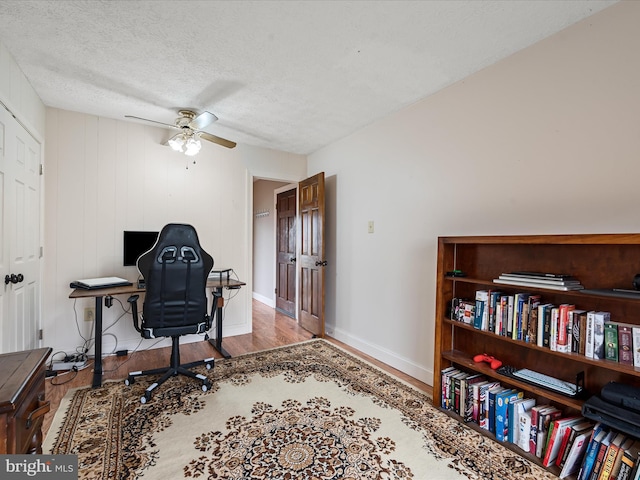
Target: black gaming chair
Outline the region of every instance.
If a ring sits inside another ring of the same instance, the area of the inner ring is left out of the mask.
[[[128,300],[131,305],[134,325],[143,338],[172,337],[172,343],[170,367],[130,373],[125,381],[127,385],[133,384],[137,376],[164,373],[160,379],[147,388],[140,402],[145,403],[150,400],[153,390],[162,384],[172,376],[180,374],[199,380],[202,385],[202,390],[207,391],[212,385],[206,376],[192,372],[187,369],[204,363],[209,370],[215,362],[213,358],[187,364],[180,366],[179,337],[188,334],[205,334],[211,327],[212,315],[208,314],[206,288],[207,277],[213,266],[213,258],[201,248],[196,231],[191,225],[177,224],[168,224],[162,230],[155,245],[147,252],[140,256],[137,262],[138,270],[145,280],[146,288],[141,325],[139,321],[137,303],[138,295],[131,296]]]

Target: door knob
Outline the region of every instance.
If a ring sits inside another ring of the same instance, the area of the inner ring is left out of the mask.
[[[326,260],[324,261],[317,261],[315,262],[315,266],[327,266],[328,262]]]
[[[16,284],[17,283],[21,282],[25,279],[24,278],[23,274],[10,274],[12,275],[7,274],[4,281],[6,285],[10,283]]]
[[[291,257],[290,260],[292,262],[296,262],[296,258],[295,257]]]

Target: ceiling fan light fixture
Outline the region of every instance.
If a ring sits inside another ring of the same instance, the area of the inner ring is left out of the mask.
[[[195,135],[193,135],[186,140],[185,145],[185,149],[184,151],[185,155],[192,156],[198,154],[201,149],[201,142],[199,138]]]
[[[176,135],[170,139],[168,141],[169,146],[175,151],[180,152],[182,152],[185,144],[185,141],[184,134],[182,133]]]

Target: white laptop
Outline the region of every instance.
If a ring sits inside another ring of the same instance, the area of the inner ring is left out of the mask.
[[[71,283],[71,288],[95,289],[112,287],[119,286],[128,286],[133,284],[125,279],[118,277],[100,277],[98,278],[93,278],[77,280]]]

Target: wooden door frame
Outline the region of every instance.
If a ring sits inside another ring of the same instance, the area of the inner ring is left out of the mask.
[[[277,285],[278,267],[277,249],[278,241],[278,236],[277,225],[278,219],[277,215],[274,211],[273,220],[274,241],[273,262],[273,277],[274,285]],[[298,196],[298,181],[275,189],[273,193],[273,201],[274,209],[277,204],[277,198],[278,194],[292,190],[296,190],[296,212],[295,217],[297,222],[299,213]],[[297,322],[298,319],[299,294],[298,277],[298,271],[296,267],[295,272],[295,304],[294,317]],[[274,290],[273,295],[273,299],[274,309],[277,300],[277,296]],[[298,256],[298,249],[296,246],[296,260]]]
[[[299,181],[298,177],[290,176],[275,176],[270,172],[261,172],[259,169],[247,168],[247,183],[248,193],[246,217],[246,222],[248,234],[246,239],[247,243],[246,249],[247,253],[246,261],[251,270],[253,263],[254,234],[253,225],[254,216],[253,213],[253,200],[254,190],[253,186],[256,180],[261,180],[279,182],[288,182],[285,186],[279,188],[287,188],[288,185],[294,185],[297,190]],[[252,332],[252,324],[253,278],[250,271],[250,278],[244,280],[249,293],[247,297],[247,316],[247,324],[249,328],[248,333]],[[274,246],[272,253],[273,257],[272,262],[274,272],[273,275],[276,276],[275,267],[277,262],[276,249]],[[272,309],[275,308],[275,292],[271,292]],[[276,197],[274,193],[273,201],[275,206]],[[276,229],[274,224],[274,237],[276,234]],[[275,213],[274,216],[274,222],[277,221]],[[296,307],[297,305],[297,292],[296,290]],[[273,280],[275,286],[275,278]]]

